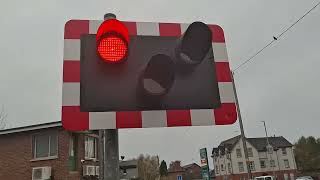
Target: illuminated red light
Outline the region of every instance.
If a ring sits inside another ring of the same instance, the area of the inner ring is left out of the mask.
[[[111,19],[103,22],[99,27],[96,36],[97,48],[97,52],[101,59],[107,62],[115,63],[118,62],[125,60],[128,54],[129,34],[127,29],[124,24],[123,24],[119,21],[115,19]]]
[[[100,40],[98,43],[97,50],[99,55],[104,61],[111,62],[119,62],[125,59],[127,55],[128,49],[128,47],[126,41],[118,36],[112,35],[110,35],[100,39],[102,40]]]

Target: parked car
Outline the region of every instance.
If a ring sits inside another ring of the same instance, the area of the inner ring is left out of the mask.
[[[303,177],[299,177],[295,180],[315,180],[310,176],[301,176]]]

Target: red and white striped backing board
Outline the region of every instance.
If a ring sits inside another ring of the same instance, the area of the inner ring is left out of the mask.
[[[236,121],[237,117],[235,101],[225,41],[223,30],[219,25],[208,25],[213,33],[212,41],[213,51],[215,61],[218,84],[222,106],[217,109],[166,110],[146,111],[114,112],[80,112],[80,35],[85,34],[95,34],[99,26],[103,21],[93,20],[70,20],[65,24],[64,43],[63,81],[62,102],[62,124],[65,129],[73,131],[101,129],[137,128],[160,127],[189,126],[228,125],[226,124],[232,124]],[[129,22],[123,22],[128,29],[130,35],[167,36],[181,36],[190,24],[169,23]]]

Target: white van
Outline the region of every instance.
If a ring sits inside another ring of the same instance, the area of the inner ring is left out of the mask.
[[[274,180],[276,179],[272,176],[257,176],[259,177],[254,177],[254,180]]]

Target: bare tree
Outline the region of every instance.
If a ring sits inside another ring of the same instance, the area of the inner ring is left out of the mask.
[[[6,125],[7,115],[4,110],[4,108],[3,106],[0,112],[0,130],[3,129],[5,129],[7,124]]]
[[[144,156],[145,155],[140,155],[138,158],[138,163],[139,179],[144,180],[155,180],[159,178],[159,160],[158,156],[152,156],[148,155]]]

